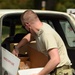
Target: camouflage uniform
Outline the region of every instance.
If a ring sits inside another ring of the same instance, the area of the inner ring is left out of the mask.
[[[66,65],[63,66],[55,69],[49,74],[52,75],[73,75],[73,69],[70,67],[72,66]]]

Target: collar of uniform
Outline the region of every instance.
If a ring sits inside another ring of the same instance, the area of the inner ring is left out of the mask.
[[[40,36],[43,32],[43,30],[41,29],[37,32],[37,36]]]
[[[36,34],[38,35],[36,36],[40,36],[43,32],[42,28],[44,27],[44,23],[42,21],[43,25]]]

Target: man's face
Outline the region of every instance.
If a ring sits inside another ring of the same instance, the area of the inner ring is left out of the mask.
[[[28,24],[29,23],[26,23],[22,20],[21,19],[23,27],[24,28],[28,31],[30,31]]]
[[[23,28],[24,28],[30,33],[34,34],[34,28],[32,24],[33,23],[27,23],[23,22],[23,21],[22,19]]]
[[[24,28],[28,31],[30,31],[30,28],[26,25],[24,25]]]

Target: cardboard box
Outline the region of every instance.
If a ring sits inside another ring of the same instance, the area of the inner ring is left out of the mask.
[[[48,61],[48,57],[43,54],[40,52],[30,47],[28,47],[28,53],[31,64],[31,68],[35,68],[44,67]]]
[[[30,67],[30,61],[27,60],[30,58],[26,57],[18,57],[20,58],[20,62],[19,69],[21,70],[25,69],[29,69]]]
[[[48,57],[46,56],[42,53],[38,51],[37,52],[36,46],[36,42],[32,42],[24,46],[20,49],[20,54],[25,54],[26,52],[28,56],[26,57],[19,57],[21,61],[20,62],[19,70],[22,70],[20,71],[24,70],[36,68],[40,68],[45,66],[48,61]],[[15,42],[14,44],[13,42],[10,46],[12,48],[10,48],[12,52]]]

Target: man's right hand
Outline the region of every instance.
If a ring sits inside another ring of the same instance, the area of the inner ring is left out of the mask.
[[[13,54],[18,57],[19,51],[15,49],[12,51],[12,55]]]

